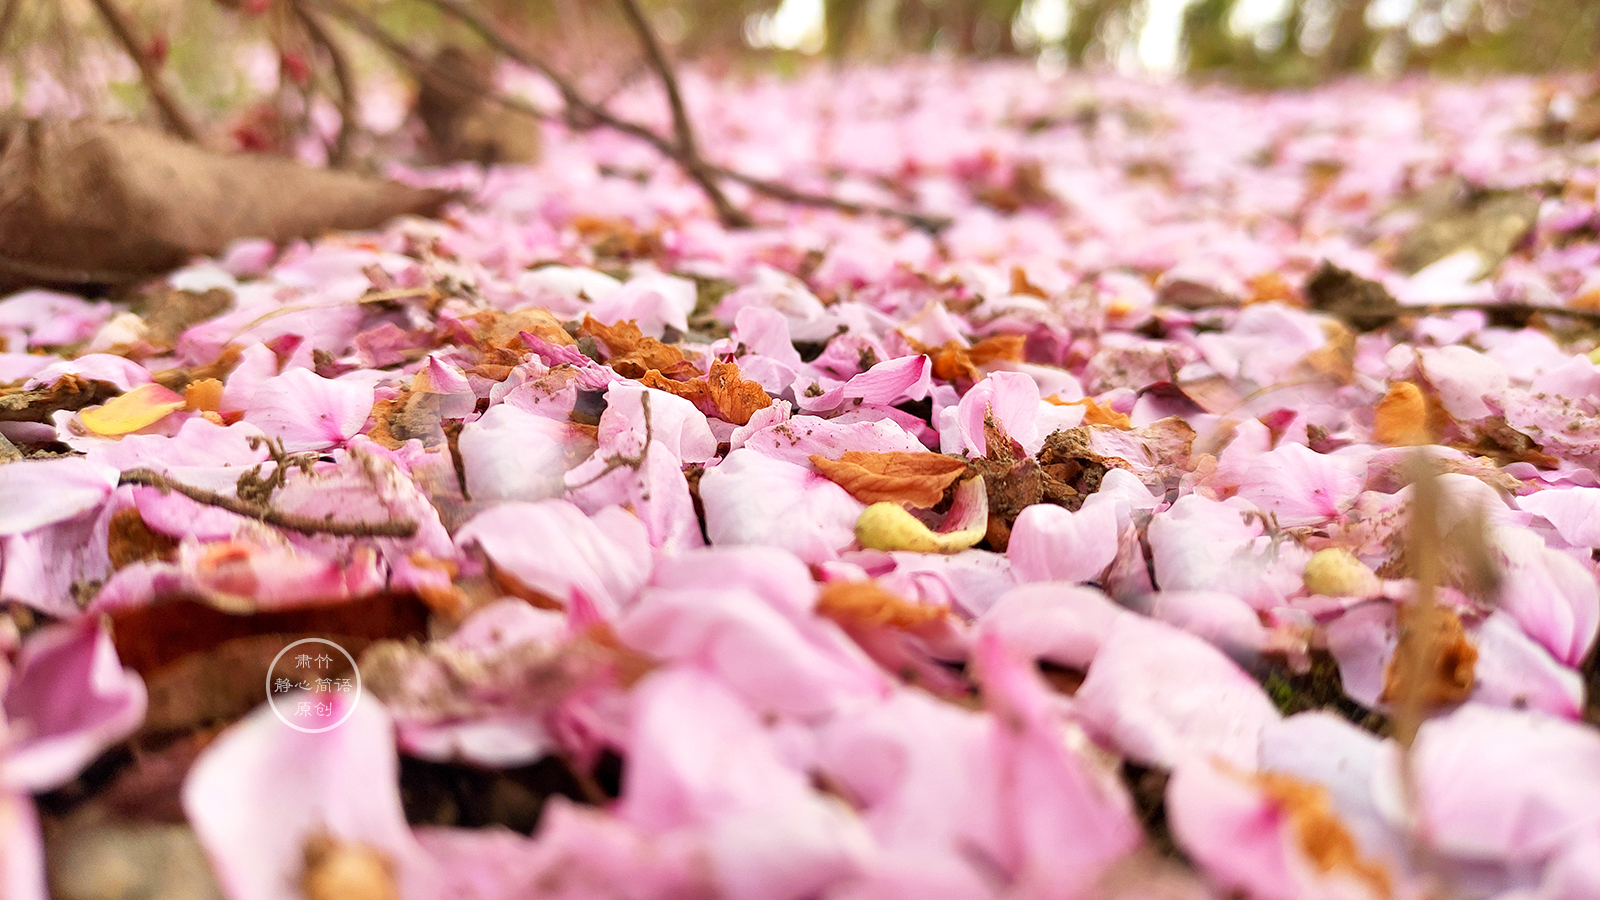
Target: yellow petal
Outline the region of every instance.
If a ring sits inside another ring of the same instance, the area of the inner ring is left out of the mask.
[[[859,518],[855,529],[858,542],[865,548],[889,551],[898,550],[937,553],[953,553],[973,546],[983,539],[987,529],[987,494],[982,477],[975,477],[960,485],[942,531],[931,530],[897,502],[880,502],[869,505]]]
[[[134,432],[153,424],[170,414],[185,407],[185,397],[154,383],[139,386],[99,406],[84,410],[80,415],[84,427],[92,433],[107,436],[116,436]]]

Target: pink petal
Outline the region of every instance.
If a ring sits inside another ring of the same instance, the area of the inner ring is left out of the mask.
[[[348,381],[326,379],[306,369],[292,369],[285,373],[265,380],[256,390],[245,411],[244,419],[274,438],[281,439],[288,451],[319,450],[339,446],[358,433],[369,417],[374,400],[374,391],[370,384]]]
[[[87,618],[73,625],[54,625],[33,634],[25,643],[4,697],[4,709],[14,744],[0,760],[0,786],[40,793],[68,782],[104,750],[133,732],[143,720],[146,706],[145,686],[137,674],[122,668],[110,636],[94,619]]]
[[[344,841],[359,843],[388,855],[403,879],[421,878],[429,866],[405,821],[398,788],[398,763],[389,715],[375,698],[335,695],[335,716],[344,716],[347,702],[356,705],[342,725],[322,733],[304,733],[290,728],[265,705],[224,732],[201,754],[182,785],[182,802],[186,816],[206,850],[225,893],[235,900],[285,900],[297,896],[306,840],[319,833]]]
[[[1516,498],[1517,505],[1522,509],[1539,516],[1550,522],[1562,539],[1572,546],[1591,549],[1600,548],[1600,488],[1570,487],[1557,489],[1548,489]]]
[[[0,536],[19,534],[72,518],[100,506],[117,486],[120,471],[76,456],[56,459],[22,460],[0,466]]]
[[[1012,652],[1033,659],[1042,659],[1073,669],[1086,670],[1111,632],[1113,624],[1128,613],[1096,589],[1061,583],[1037,583],[1017,587],[1002,595],[977,622],[979,636],[993,634]]]
[[[1117,617],[1074,698],[1079,721],[1130,757],[1146,764],[1170,768],[1182,760],[1219,758],[1239,767],[1254,768],[1262,729],[1280,717],[1257,682],[1211,645],[1175,628],[1134,615]]]
[[[804,466],[774,460],[747,448],[731,452],[720,465],[707,469],[700,483],[700,495],[705,511],[706,533],[714,545],[764,544],[787,550],[812,565],[832,558],[855,542],[855,524],[865,507],[837,485]]]
[[[643,524],[631,514],[613,506],[591,517],[568,501],[556,499],[532,503],[507,503],[478,514],[459,530],[454,539],[461,548],[477,545],[493,563],[526,587],[563,603],[577,590],[596,603],[608,617],[632,600],[649,575],[651,555],[648,535]]]
[[[1352,504],[1362,488],[1362,481],[1343,460],[1316,452],[1300,444],[1288,443],[1253,459],[1239,485],[1238,495],[1252,503],[1263,512],[1275,515],[1280,526],[1289,527],[1321,523],[1337,515]]]
[[[1119,531],[1115,506],[1108,502],[1087,502],[1076,512],[1052,504],[1040,503],[1027,507],[1016,518],[1006,552],[1019,582],[1055,581],[1068,582],[1086,582],[1096,580],[1117,555]]]

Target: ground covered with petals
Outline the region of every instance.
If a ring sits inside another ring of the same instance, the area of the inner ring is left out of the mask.
[[[691,181],[629,137],[550,130],[539,166],[402,170],[403,178],[464,192],[444,217],[280,247],[248,240],[116,302],[29,289],[0,302],[0,897],[84,896],[105,867],[130,858],[238,900],[335,897],[918,898],[1591,898],[1600,895],[1600,735],[1588,704],[1600,605],[1599,146],[1541,143],[1560,82],[1350,84],[1272,95],[933,63],[688,88],[707,154],[764,178],[951,219],[939,233],[730,193],[759,224],[725,230]],[[289,729],[263,702],[270,661],[290,640],[327,636],[356,656],[362,692],[324,695],[343,724],[316,734]],[[1411,529],[1417,456],[1439,471],[1435,540]],[[1410,665],[1420,578],[1439,598],[1432,658]],[[1429,712],[1412,741],[1396,729],[1405,696]],[[649,116],[643,90],[619,102]]]

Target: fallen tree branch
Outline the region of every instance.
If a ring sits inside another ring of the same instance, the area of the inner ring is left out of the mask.
[[[305,0],[294,0],[294,9],[310,40],[327,54],[338,93],[336,104],[341,117],[340,128],[329,156],[330,165],[340,167],[348,164],[356,133],[359,128],[359,99],[354,77],[347,57],[332,36],[312,12],[306,8]]]
[[[119,484],[151,487],[166,493],[178,493],[196,502],[260,521],[265,524],[310,536],[321,535],[360,537],[390,537],[409,538],[416,534],[419,525],[413,520],[394,520],[377,522],[359,521],[333,521],[284,512],[234,497],[184,484],[156,471],[141,468],[123,471]]]
[[[576,86],[548,64],[510,39],[460,0],[427,0],[432,4],[470,28],[493,49],[509,59],[545,77],[556,88],[568,109],[568,121],[581,130],[603,126],[639,139],[674,161],[705,190],[715,207],[721,192],[714,182],[719,178],[735,181],[764,196],[793,204],[832,209],[850,214],[871,214],[900,220],[917,228],[935,233],[950,225],[950,219],[884,205],[850,202],[829,195],[803,191],[781,183],[760,178],[709,162],[695,154],[692,158],[683,153],[681,146],[645,127],[614,115],[605,105],[588,100]],[[658,46],[650,61],[665,85],[670,83],[669,98],[678,93],[676,80]]]
[[[140,45],[127,18],[112,0],[90,0],[116,39],[138,68],[143,86],[157,107],[168,131],[188,142],[200,144],[200,135],[193,119],[167,89],[144,47]]]
[[[711,202],[720,221],[728,227],[748,227],[753,223],[749,216],[730,202],[717,182],[716,171],[700,154],[676,75],[663,50],[659,40],[636,0],[618,0],[644,51],[646,59],[661,83],[668,102],[676,143],[676,151],[673,157],[702,188]]]

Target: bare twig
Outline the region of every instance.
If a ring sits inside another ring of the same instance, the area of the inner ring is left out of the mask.
[[[192,118],[166,88],[145,47],[140,44],[127,18],[112,0],[91,0],[101,17],[124,50],[137,66],[145,89],[160,112],[167,130],[186,141],[200,144],[199,132]]]
[[[4,50],[17,20],[23,0],[0,0],[0,50]]]
[[[846,201],[827,194],[804,191],[782,183],[763,179],[699,159],[700,170],[692,170],[674,142],[642,125],[616,116],[603,103],[587,99],[578,87],[544,61],[502,34],[499,30],[460,0],[427,0],[442,11],[466,25],[497,53],[545,77],[562,97],[569,126],[582,130],[605,127],[642,141],[676,163],[705,190],[707,183],[720,195],[715,180],[721,178],[737,182],[766,197],[793,204],[832,209],[852,215],[875,215],[898,220],[934,234],[951,224],[950,219],[884,205]],[[389,53],[416,76],[428,70],[427,60],[344,0],[313,0]],[[563,118],[503,92],[492,91],[484,97],[506,108],[550,121]]]
[[[333,521],[284,512],[226,495],[184,484],[155,471],[141,468],[123,471],[119,484],[148,486],[166,492],[175,492],[199,503],[260,521],[265,524],[302,534],[362,537],[392,537],[409,538],[416,534],[419,525],[413,520],[394,520],[377,522],[355,521]]]
[[[305,0],[295,0],[294,9],[309,38],[327,54],[338,91],[336,102],[341,117],[340,128],[329,156],[330,165],[341,167],[348,164],[356,132],[359,128],[359,100],[354,79],[347,56],[319,20],[305,5]]]
[[[676,152],[673,157],[705,191],[720,220],[729,227],[747,227],[753,223],[748,216],[729,201],[715,177],[718,173],[700,154],[675,72],[666,57],[658,37],[636,0],[619,0],[620,6],[643,47],[646,59],[660,81],[667,99],[675,134]]]

